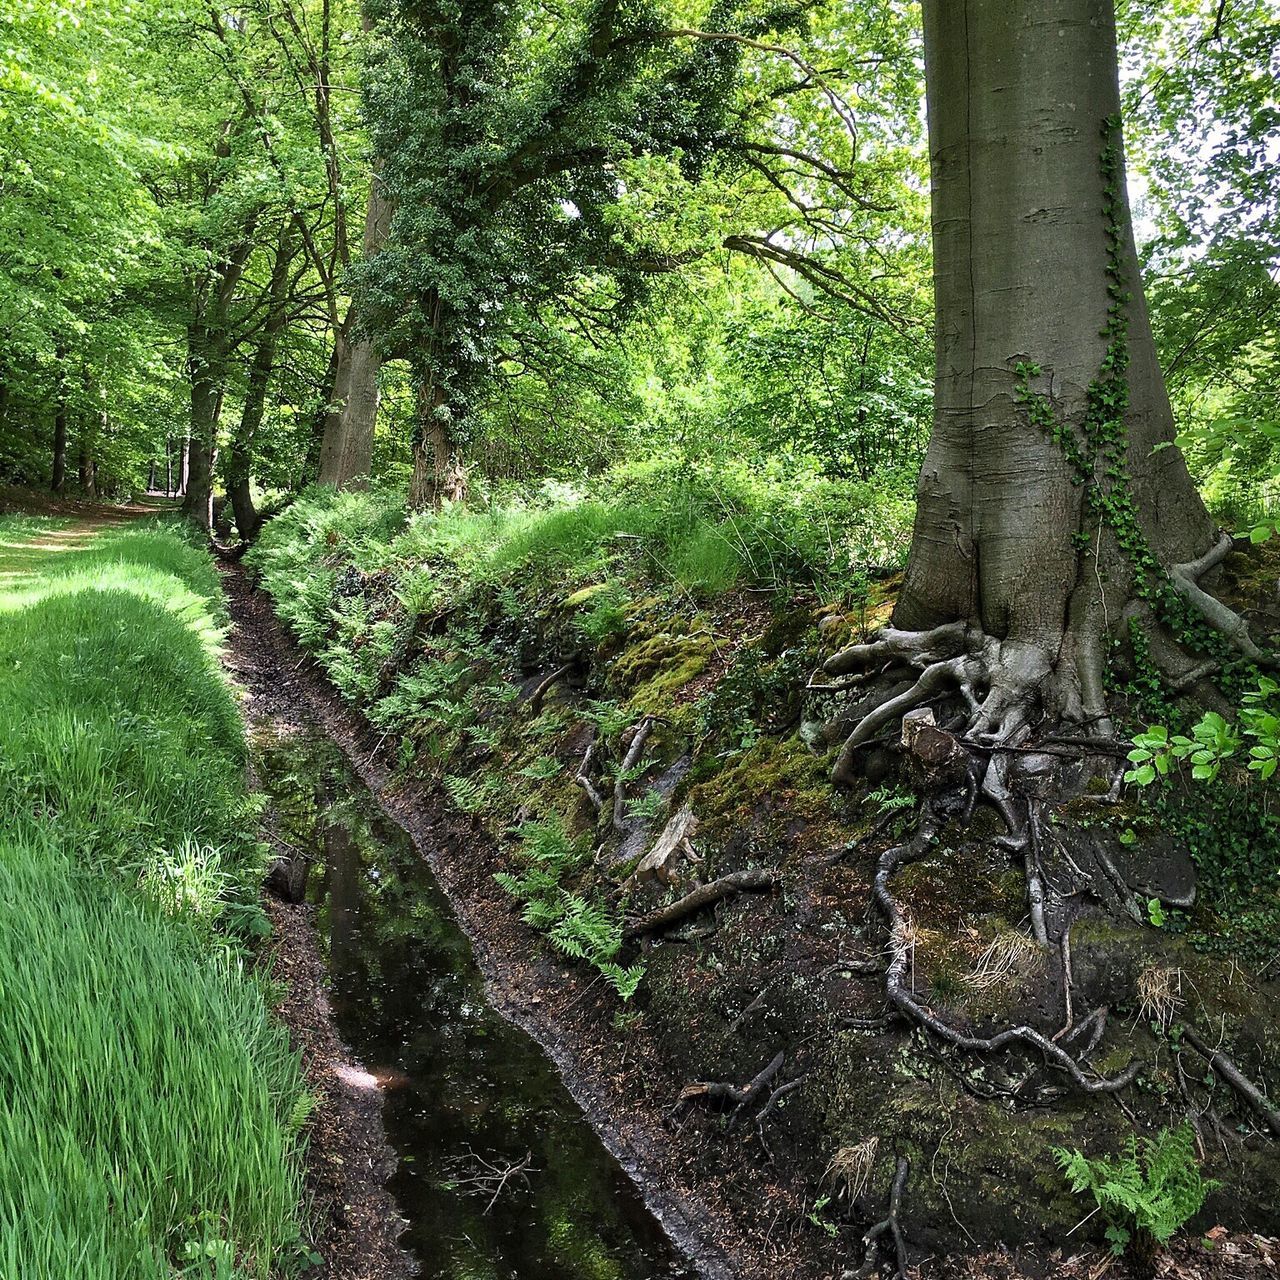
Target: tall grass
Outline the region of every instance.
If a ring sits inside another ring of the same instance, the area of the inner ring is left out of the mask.
[[[291,1269],[299,1252],[299,1130],[307,1110],[298,1065],[257,984],[243,969],[240,938],[258,925],[259,848],[249,837],[243,730],[233,696],[215,664],[223,619],[216,575],[206,556],[172,530],[150,527],[104,533],[85,549],[43,551],[29,525],[0,537],[0,892],[0,1276],[5,1280],[158,1280],[176,1275],[263,1278]]]

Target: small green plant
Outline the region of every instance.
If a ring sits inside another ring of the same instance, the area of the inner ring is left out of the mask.
[[[563,954],[592,964],[610,983],[624,1001],[633,996],[644,974],[643,964],[623,968],[615,960],[622,947],[622,929],[619,917],[600,899],[590,899],[567,884],[587,865],[591,854],[582,841],[571,840],[558,819],[523,824],[517,832],[522,842],[520,856],[526,868],[522,874],[496,873],[495,878],[501,887],[523,904],[522,917],[526,923],[546,933],[553,946]]]
[[[1132,738],[1133,748],[1126,757],[1135,767],[1125,773],[1125,781],[1144,786],[1171,774],[1176,763],[1190,759],[1193,778],[1198,781],[1211,782],[1217,778],[1224,763],[1237,754],[1246,739],[1252,740],[1246,767],[1265,781],[1273,778],[1280,763],[1280,683],[1270,676],[1260,676],[1256,687],[1242,694],[1238,727],[1216,712],[1206,712],[1192,728],[1190,735],[1171,735],[1165,725],[1154,724]]]
[[[1157,1245],[1165,1243],[1195,1215],[1217,1183],[1203,1178],[1196,1160],[1191,1127],[1186,1123],[1173,1130],[1163,1130],[1153,1139],[1130,1135],[1119,1157],[1090,1159],[1079,1151],[1053,1147],[1054,1156],[1075,1194],[1091,1193],[1107,1223],[1106,1237],[1114,1254],[1119,1255],[1132,1248],[1148,1253]]]

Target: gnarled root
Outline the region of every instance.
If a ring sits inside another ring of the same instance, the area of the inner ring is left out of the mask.
[[[843,1273],[840,1280],[867,1280],[877,1272],[882,1248],[882,1239],[886,1234],[891,1237],[895,1251],[895,1277],[899,1280],[906,1280],[907,1268],[907,1255],[905,1241],[899,1221],[902,1202],[910,1169],[909,1161],[904,1157],[898,1157],[886,1217],[871,1227],[863,1239],[866,1250],[862,1264],[856,1271],[850,1270]]]
[[[951,623],[922,633],[886,628],[868,643],[850,646],[828,659],[823,668],[831,676],[879,665],[911,667],[920,673],[912,685],[873,708],[856,723],[846,739],[831,773],[834,781],[846,784],[852,780],[855,752],[881,730],[910,711],[947,694],[958,694],[967,704],[970,717],[969,735],[981,742],[1009,742],[1027,725],[1037,694],[1052,669],[1051,655],[1041,647],[1016,640],[1001,641],[966,623]]]
[[[1229,534],[1223,533],[1218,542],[1197,560],[1173,566],[1170,572],[1170,583],[1230,645],[1259,666],[1276,667],[1277,657],[1260,649],[1250,636],[1245,619],[1221,601],[1198,586],[1199,579],[1221,562],[1231,550],[1233,543]]]
[[[985,1053],[994,1052],[1013,1044],[1025,1044],[1039,1051],[1048,1063],[1066,1074],[1079,1089],[1090,1093],[1113,1092],[1126,1086],[1137,1075],[1141,1064],[1135,1061],[1114,1077],[1090,1076],[1063,1047],[1032,1027],[1021,1025],[1007,1028],[990,1037],[976,1037],[959,1031],[930,1010],[912,993],[907,978],[910,949],[908,922],[890,889],[891,878],[904,863],[923,856],[936,837],[937,819],[927,815],[912,841],[888,849],[880,856],[873,884],[874,898],[888,924],[890,933],[890,960],[886,975],[886,995],[891,1005],[910,1020],[957,1049]]]

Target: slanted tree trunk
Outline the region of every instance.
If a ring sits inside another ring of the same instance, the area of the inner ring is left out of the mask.
[[[279,337],[288,320],[289,274],[293,259],[294,225],[290,222],[282,229],[273,264],[267,298],[268,312],[251,362],[242,414],[227,451],[226,472],[227,491],[239,535],[246,542],[256,537],[262,522],[252,500],[250,471],[252,446],[264,416],[267,393],[274,368]]]
[[[378,376],[382,361],[373,343],[357,333],[357,316],[354,302],[335,332],[335,377],[324,427],[317,481],[341,488],[368,483],[379,399]],[[366,261],[378,253],[388,234],[393,209],[376,168],[371,180],[362,252]]]
[[[918,673],[912,686],[855,722],[835,772],[848,779],[855,750],[912,707],[949,693],[962,695],[969,708],[969,733],[1002,742],[1017,738],[1034,719],[1077,721],[1107,732],[1103,669],[1107,640],[1127,630],[1130,617],[1155,625],[1140,597],[1179,576],[1209,568],[1215,533],[1178,449],[1144,299],[1125,185],[1113,0],[924,0],[936,311],[935,421],[918,488],[918,507],[906,580],[888,630],[830,660],[833,675],[892,661]]]

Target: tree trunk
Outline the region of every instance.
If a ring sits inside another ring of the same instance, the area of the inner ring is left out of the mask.
[[[51,471],[51,490],[55,493],[62,493],[65,485],[67,438],[67,409],[64,380],[61,368],[65,355],[64,347],[58,346],[56,353],[59,369],[53,428],[52,460]]]
[[[373,343],[358,334],[354,302],[334,336],[337,365],[321,448],[318,482],[342,488],[368,483],[379,399],[378,374],[382,361]],[[393,210],[376,167],[371,179],[364,237],[363,254],[366,261],[378,253],[388,234]]]
[[[1019,737],[1036,719],[1077,721],[1108,734],[1103,673],[1108,640],[1124,634],[1131,619],[1155,628],[1150,599],[1167,595],[1212,542],[1215,533],[1179,451],[1143,294],[1125,185],[1113,0],[923,0],[931,170],[936,317],[935,421],[918,486],[918,504],[908,571],[889,629],[829,660],[832,675],[889,662],[917,670],[915,682],[856,721],[834,770],[837,780],[851,777],[853,752],[912,707],[963,694],[972,735],[1003,742]],[[1215,628],[1209,596],[1199,609]]]
[[[465,498],[467,489],[467,473],[451,434],[448,420],[442,413],[442,399],[434,381],[428,381],[418,388],[418,422],[414,448],[414,467],[409,496],[409,507],[414,510],[439,509],[445,500],[460,501]]]
[[[261,525],[261,518],[253,503],[250,481],[250,461],[252,444],[264,416],[266,395],[274,365],[278,326],[269,325],[258,345],[251,365],[242,416],[228,451],[226,471],[227,489],[239,535],[242,540],[249,541],[256,537]]]
[[[82,438],[79,445],[78,464],[78,476],[80,489],[87,497],[97,498],[96,464],[94,459],[92,441],[86,438]]]
[[[926,0],[924,7],[935,265],[936,337],[935,424],[922,474],[909,573],[894,624],[917,629],[956,619],[979,619],[989,635],[1019,638],[1057,652],[1069,600],[1094,567],[1071,540],[1078,532],[1096,543],[1096,529],[1085,528],[1083,493],[1062,448],[1016,404],[1018,362],[1041,364],[1059,422],[1081,431],[1088,387],[1098,376],[1107,346],[1108,280],[1102,163],[1105,123],[1120,112],[1112,0]],[[1179,451],[1171,446],[1175,426],[1157,361],[1139,273],[1121,161],[1119,179],[1121,263],[1128,290],[1129,403],[1127,464],[1142,526],[1162,563],[1190,560],[1210,542],[1212,530]]]
[[[213,366],[205,354],[203,342],[197,338],[192,343],[190,402],[190,427],[185,472],[185,493],[181,512],[206,531],[212,528],[212,501],[213,455],[218,414],[221,402],[220,371]]]

